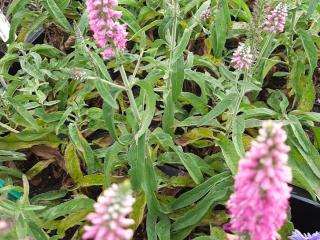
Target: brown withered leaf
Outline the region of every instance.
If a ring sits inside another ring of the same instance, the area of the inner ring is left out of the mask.
[[[56,164],[64,170],[66,170],[64,158],[63,156],[58,149],[49,147],[50,146],[44,145],[35,145],[30,148],[30,151],[39,157],[46,160],[53,159],[54,159]]]

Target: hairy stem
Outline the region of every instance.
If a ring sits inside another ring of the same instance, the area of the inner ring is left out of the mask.
[[[172,85],[172,67],[174,63],[174,50],[176,46],[176,42],[177,26],[178,22],[177,13],[177,9],[178,9],[176,0],[171,0],[171,4],[173,16],[173,23],[171,32],[171,36],[170,53],[170,58],[169,63],[170,61],[169,69],[170,69],[168,85],[168,90],[171,91]]]
[[[126,90],[129,100],[131,106],[133,111],[133,113],[136,119],[139,121],[141,120],[141,117],[138,108],[136,104],[132,90],[132,86],[128,79],[127,75],[124,68],[123,64],[121,64],[120,67],[120,73],[123,80],[123,82],[126,88]]]
[[[231,117],[231,121],[226,133],[229,135],[231,131],[232,127],[232,122],[234,118],[236,118],[237,115],[239,111],[242,100],[245,95],[246,90],[246,86],[245,84],[240,86],[240,92],[234,109]],[[243,81],[246,82],[248,78],[248,72],[246,71],[245,70],[244,77]],[[236,78],[237,84],[238,84],[239,79],[240,75],[239,73]]]

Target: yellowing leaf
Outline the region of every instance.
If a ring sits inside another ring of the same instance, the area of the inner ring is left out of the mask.
[[[71,142],[67,147],[65,151],[65,162],[67,171],[71,177],[75,182],[78,182],[83,176],[80,166],[80,161],[77,155],[74,145]]]

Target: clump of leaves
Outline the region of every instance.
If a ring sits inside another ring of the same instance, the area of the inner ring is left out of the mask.
[[[12,221],[12,239],[31,237],[35,239],[80,239],[85,219],[102,190],[114,183],[130,178],[136,199],[132,215],[136,239],[226,239],[222,227],[229,219],[223,207],[232,191],[234,175],[240,158],[248,148],[263,120],[270,119],[282,121],[286,127],[290,149],[290,163],[294,177],[294,184],[307,190],[315,200],[320,198],[319,114],[314,108],[319,80],[318,65],[319,35],[319,4],[316,0],[289,1],[289,14],[284,33],[275,35],[257,32],[261,15],[254,13],[250,2],[221,0],[165,1],[121,1],[118,10],[124,14],[120,20],[128,25],[128,38],[127,51],[115,58],[103,62],[88,26],[88,18],[84,4],[76,0],[64,1],[57,0],[31,1],[13,0],[5,11],[11,23],[10,38],[0,62],[0,178],[6,180],[6,186],[0,189],[0,193],[4,200],[0,202],[0,213]],[[230,59],[235,48],[245,39],[254,45],[257,61],[254,70],[245,77],[233,68]],[[261,11],[274,6],[279,2],[259,0],[257,4]],[[24,193],[20,200],[7,199],[12,190]],[[281,231],[284,240],[291,231]],[[203,19],[203,12],[210,13]]]

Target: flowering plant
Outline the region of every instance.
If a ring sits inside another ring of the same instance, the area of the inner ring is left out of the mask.
[[[5,231],[5,240],[89,239],[175,240],[190,239],[194,240],[231,238],[257,240],[287,240],[297,219],[294,204],[289,208],[290,189],[296,185],[310,193],[312,202],[320,199],[319,126],[320,97],[319,84],[319,3],[314,0],[257,0],[253,1],[225,0],[30,0],[1,0],[0,5],[2,22],[11,23],[5,42],[0,42],[0,229]],[[304,235],[296,232],[292,237],[309,238],[317,235]]]

